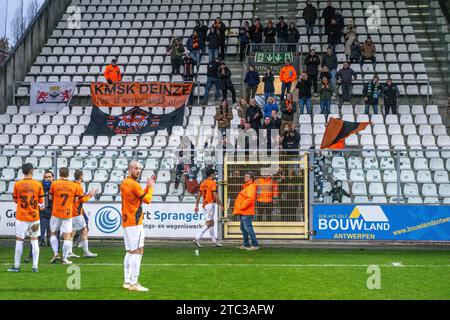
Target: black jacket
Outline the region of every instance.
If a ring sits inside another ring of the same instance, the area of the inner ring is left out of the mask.
[[[260,129],[261,121],[262,117],[263,119],[263,114],[261,110],[258,106],[253,106],[249,105],[246,109],[245,113],[245,117],[248,122],[250,122],[252,128],[256,130]],[[256,115],[257,115],[257,119],[254,119]]]
[[[233,85],[231,79],[231,72],[229,68],[227,67],[225,67],[225,71],[223,75],[220,67],[218,70],[218,77],[221,81],[222,89],[227,89],[233,87]]]
[[[318,72],[318,67],[320,64],[320,59],[317,54],[313,56],[309,54],[305,57],[304,63],[306,66],[306,73],[309,75],[316,75],[320,72]]]
[[[307,5],[304,10],[302,16],[306,23],[314,24],[317,19],[317,11],[314,6],[310,5]]]
[[[329,25],[331,22],[331,21],[335,16],[335,8],[331,6],[327,6],[322,12],[322,17],[325,21],[325,25]]]
[[[300,34],[297,28],[292,28],[288,30],[288,34],[287,41],[289,43],[298,43],[298,42],[300,38]]]
[[[333,44],[338,44],[341,37],[341,32],[337,24],[330,24],[328,28],[328,43]]]
[[[283,138],[282,144],[282,148],[286,150],[298,149],[299,148],[300,136],[298,132],[294,129],[291,131],[284,131],[282,136]],[[292,132],[295,134],[291,136],[290,132]]]
[[[212,33],[210,32],[207,37],[206,40],[208,43],[208,48],[211,49],[218,49],[219,47],[220,37],[218,33],[216,32]]]
[[[257,27],[254,25],[251,26],[249,31],[250,35],[250,38],[253,43],[262,43],[263,39],[263,33],[264,27],[260,24],[259,28],[255,28]]]
[[[275,43],[276,31],[276,29],[272,27],[273,28],[269,28],[267,27],[264,29],[265,43]]]
[[[327,54],[325,54],[322,58],[322,67],[325,66],[327,66],[331,72],[331,70],[336,70],[338,66],[338,61],[336,55],[334,54],[330,56]]]
[[[288,26],[285,22],[282,27],[281,23],[277,23],[276,25],[277,37],[279,38],[286,39],[288,36]]]
[[[274,76],[272,73],[268,75],[266,74],[265,73],[262,79],[262,82],[264,82],[264,92],[275,92],[274,83]]]
[[[220,63],[214,60],[208,64],[207,71],[207,77],[217,78],[218,74],[218,70],[220,66]]]
[[[393,106],[397,105],[397,99],[399,96],[399,91],[397,85],[393,84],[390,86],[388,86],[387,84],[383,86],[382,93],[384,97],[384,104],[389,106],[393,105]]]
[[[298,96],[300,98],[311,98],[311,91],[312,83],[310,78],[309,77],[306,81],[302,80],[302,81],[299,80],[296,85],[296,87],[299,91]]]

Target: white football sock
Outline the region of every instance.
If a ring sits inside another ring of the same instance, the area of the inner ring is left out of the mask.
[[[213,243],[216,243],[217,242],[217,238],[216,240],[214,232],[214,227],[212,226],[208,229]]]
[[[15,254],[14,265],[15,268],[19,268],[20,267],[21,259],[23,251],[23,241],[16,240]]]
[[[57,255],[59,250],[59,242],[56,236],[51,236],[50,239],[51,246],[53,251],[55,255]]]
[[[87,240],[82,240],[81,242],[83,249],[83,253],[85,254],[89,252],[88,244],[88,240],[86,239]]]
[[[38,268],[38,263],[40,250],[38,240],[31,240],[32,252],[33,264],[33,268]]]
[[[137,283],[138,283],[138,279],[140,272],[140,268],[142,257],[142,255],[140,254],[132,254],[131,263],[131,282],[129,282],[133,285]]]
[[[63,259],[67,259],[70,252],[71,252],[72,242],[73,241],[68,240],[64,240],[63,245]]]
[[[208,226],[204,225],[198,232],[196,238],[197,241],[199,241],[208,230],[209,228]]]
[[[132,256],[131,254],[127,252],[124,259],[124,283],[130,283],[131,281],[131,268],[130,264],[131,256]]]

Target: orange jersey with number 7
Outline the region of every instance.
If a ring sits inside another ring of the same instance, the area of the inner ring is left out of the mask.
[[[29,222],[39,221],[39,210],[38,203],[41,204],[44,202],[44,192],[42,184],[38,181],[33,179],[24,179],[19,181],[14,184],[13,195],[13,199],[17,204],[16,219],[20,221]]]
[[[62,180],[57,180],[52,183],[50,189],[49,194],[52,195],[53,199],[52,216],[63,219],[72,218],[73,214],[73,209],[74,203],[77,199],[83,195],[83,193],[80,185],[68,180],[60,179]]]

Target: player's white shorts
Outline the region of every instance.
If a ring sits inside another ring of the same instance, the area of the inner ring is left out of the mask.
[[[126,251],[133,251],[138,249],[144,247],[145,239],[145,234],[144,230],[143,225],[139,225],[137,226],[132,226],[123,228],[124,230],[124,239]]]
[[[56,231],[60,231],[60,234],[67,233],[72,233],[72,218],[68,218],[64,219],[52,216],[51,215],[50,224],[50,228],[51,232],[56,233]]]
[[[74,231],[79,231],[86,227],[86,223],[83,215],[79,215],[72,218],[72,227]]]
[[[209,204],[208,204],[204,207],[205,221],[210,221],[214,220],[216,209],[216,205],[215,203],[211,203]]]
[[[21,220],[16,220],[15,229],[16,238],[25,239],[27,235],[31,237],[38,237],[41,235],[40,228],[40,221],[29,222],[19,221]]]

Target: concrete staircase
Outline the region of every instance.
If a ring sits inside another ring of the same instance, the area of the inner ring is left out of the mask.
[[[415,33],[416,37],[430,81],[433,92],[430,103],[437,104],[448,120],[448,115],[446,115],[446,108],[448,99],[450,95],[450,79],[449,68],[450,58],[449,54],[450,44],[450,39],[447,22],[440,9],[438,1],[434,0],[406,0],[406,4]]]

